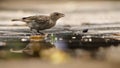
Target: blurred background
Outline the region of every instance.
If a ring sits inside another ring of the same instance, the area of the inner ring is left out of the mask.
[[[120,12],[119,13],[120,9],[120,2],[117,0],[118,1],[112,0],[114,1],[104,0],[0,0],[0,24],[10,24],[8,25],[18,24],[22,25],[26,23],[20,22],[11,22],[10,20],[14,18],[19,18],[29,16],[42,14],[46,14],[47,15],[51,13],[52,12],[61,12],[65,14],[66,16],[60,20],[59,20],[57,24],[72,24],[77,25],[83,23],[107,23],[120,22],[119,16]]]

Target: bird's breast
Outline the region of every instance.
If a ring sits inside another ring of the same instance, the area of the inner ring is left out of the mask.
[[[48,28],[54,27],[52,26],[55,26],[56,22],[51,21],[50,23],[49,21]]]

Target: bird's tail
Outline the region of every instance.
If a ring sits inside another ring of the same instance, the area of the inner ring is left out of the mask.
[[[10,21],[22,21],[22,19],[13,19]]]

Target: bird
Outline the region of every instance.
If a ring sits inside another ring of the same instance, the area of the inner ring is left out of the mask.
[[[12,19],[12,21],[19,21],[26,22],[26,23],[30,29],[31,31],[35,32],[40,33],[41,30],[49,29],[55,26],[58,19],[60,19],[60,18],[65,16],[65,14],[58,12],[55,12],[51,13],[51,14],[47,16],[45,15],[41,15],[31,16],[25,17],[18,19]]]

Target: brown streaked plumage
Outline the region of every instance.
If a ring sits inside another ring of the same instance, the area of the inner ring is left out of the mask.
[[[64,17],[64,14],[62,13],[56,12],[51,13],[49,16],[42,15],[34,16],[24,17],[20,19],[12,19],[12,21],[22,21],[27,23],[27,24],[30,28],[32,31],[33,29],[36,30],[38,32],[41,30],[43,30],[51,28],[54,26],[55,26],[56,22],[59,18]]]

